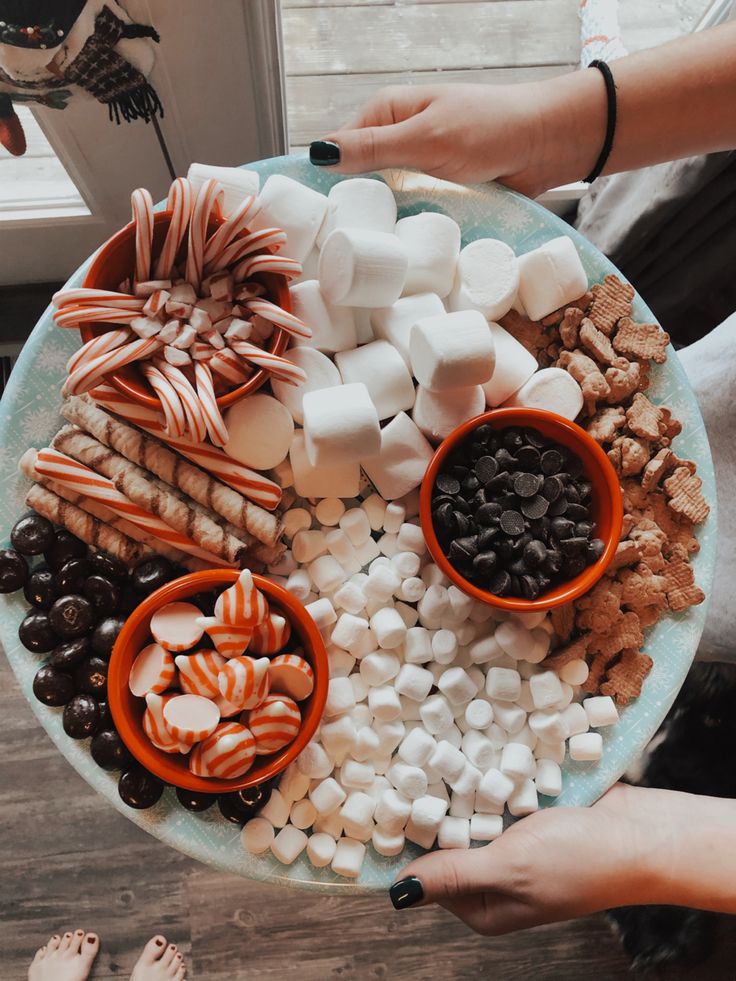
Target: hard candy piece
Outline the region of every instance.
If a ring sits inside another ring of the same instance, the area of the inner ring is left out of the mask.
[[[174,682],[175,670],[174,660],[170,652],[157,643],[148,645],[140,651],[132,665],[129,678],[129,688],[133,695],[143,697],[150,692],[157,694],[164,692]]]
[[[331,466],[313,466],[308,459],[303,432],[296,432],[291,445],[290,460],[294,476],[294,487],[297,494],[306,498],[317,498],[331,496],[350,498],[356,497],[360,489],[360,464],[356,461],[347,462],[343,461]]]
[[[151,618],[150,629],[155,641],[167,650],[178,652],[191,648],[201,640],[203,632],[202,626],[199,622],[201,615],[199,608],[190,603],[182,602],[176,602],[167,604],[155,611]]]
[[[403,295],[433,291],[441,297],[447,296],[452,289],[460,251],[461,231],[456,221],[444,214],[429,211],[403,218],[396,223],[395,233],[407,250],[409,261],[407,275]]]
[[[164,703],[162,713],[163,719],[167,729],[173,738],[183,745],[189,747],[202,740],[215,731],[220,719],[219,709],[211,700],[202,696],[185,694],[175,696]]]
[[[366,307],[370,308],[389,306],[400,297],[405,281],[408,267],[408,253],[396,235],[358,229],[336,229],[327,238],[322,247],[319,264],[319,281],[324,295],[333,303],[343,306]]]
[[[539,320],[584,294],[588,287],[588,279],[574,243],[565,235],[550,240],[543,245],[519,257],[519,269],[520,273],[518,295],[528,316],[533,320]]]
[[[504,242],[494,239],[478,239],[461,250],[458,261],[455,281],[448,302],[449,309],[455,311],[469,309],[479,310],[488,320],[495,320],[509,311],[517,293],[519,282],[519,263],[512,249]]]
[[[198,621],[211,640],[220,655],[226,658],[231,658],[241,656],[249,645],[253,632],[252,627],[223,624],[217,617],[200,617]]]
[[[380,339],[364,345],[336,354],[335,361],[344,385],[363,381],[375,406],[380,420],[394,416],[400,411],[410,409],[414,403],[414,385],[410,374],[400,354],[388,341]]]
[[[312,329],[312,337],[301,346],[330,354],[351,349],[358,343],[354,313],[349,306],[336,306],[326,298],[317,279],[313,279],[293,285],[290,290],[293,314]],[[310,388],[309,363],[299,365],[307,372]]]
[[[225,658],[213,650],[201,650],[189,655],[181,654],[176,657],[175,662],[179,675],[179,683],[184,693],[213,697],[219,694],[218,676],[221,669],[226,663]]]
[[[245,774],[252,766],[256,753],[256,744],[252,733],[243,725],[233,722],[219,724],[214,732],[195,746],[189,758],[189,770],[197,776],[223,779],[234,779]]]
[[[291,624],[283,615],[273,612],[269,612],[263,621],[255,627],[249,646],[250,652],[260,655],[271,655],[281,650],[287,643],[291,635]]]
[[[268,602],[264,594],[255,586],[250,569],[244,569],[234,584],[222,592],[216,601],[214,612],[218,620],[225,624],[253,628],[264,621],[269,612]]]
[[[571,420],[575,419],[582,410],[584,401],[581,387],[568,371],[553,366],[535,372],[504,404],[508,406],[540,409],[553,412]]]
[[[176,696],[172,693],[162,695],[150,693],[146,695],[147,708],[143,715],[142,726],[149,739],[156,748],[167,753],[178,753],[183,748],[185,752],[189,747],[180,747],[180,743],[171,733],[165,721],[163,714],[163,709],[166,703]]]
[[[411,330],[415,323],[426,318],[442,315],[446,312],[441,299],[435,292],[401,297],[393,306],[376,309],[371,312],[371,322],[376,337],[385,339],[395,347],[406,364],[407,368],[411,368],[411,363],[409,343]]]
[[[494,408],[504,402],[528,380],[538,369],[536,358],[511,334],[495,322],[490,322],[489,327],[493,339],[496,355],[494,371],[490,379],[483,386],[487,405]]]
[[[387,185],[381,181],[370,178],[352,178],[333,185],[328,195],[327,213],[318,237],[318,245],[322,245],[336,228],[348,228],[387,233],[393,233],[396,224],[397,206],[393,193]]]
[[[334,467],[342,464],[356,461],[379,452],[381,448],[381,433],[377,412],[365,384],[358,382],[307,393],[303,400],[305,446],[310,464],[315,467]]]
[[[218,682],[220,693],[227,701],[244,709],[250,709],[260,705],[269,693],[269,658],[256,659],[245,656],[230,659],[222,668],[218,676]]]
[[[298,734],[301,724],[301,713],[295,701],[284,695],[269,695],[259,705],[248,713],[247,724],[254,737],[257,755],[265,755],[277,752],[293,741]]]
[[[273,468],[282,462],[288,454],[294,431],[294,423],[289,409],[273,396],[262,394],[254,394],[235,403],[225,414],[225,422],[229,435],[224,451],[231,457],[258,471]]]
[[[421,386],[417,388],[412,415],[412,419],[423,434],[429,441],[437,445],[462,423],[482,413],[485,408],[485,393],[481,385],[448,389],[438,392],[432,391]]]
[[[401,412],[380,431],[380,448],[375,455],[364,454],[361,461],[363,468],[371,481],[385,500],[393,500],[404,496],[420,484],[433,453],[432,447],[413,422],[405,412]]]
[[[495,356],[493,338],[483,315],[476,310],[465,310],[420,320],[413,326],[410,337],[410,351],[412,372],[421,386],[435,391],[481,385],[489,381],[494,371]]]
[[[286,255],[302,263],[314,245],[327,210],[327,197],[288,177],[276,174],[268,177],[258,198],[259,210],[249,223],[250,232],[266,228],[280,228],[287,234]]]

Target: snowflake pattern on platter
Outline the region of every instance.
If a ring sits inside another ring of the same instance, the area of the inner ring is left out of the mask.
[[[45,707],[31,697],[31,684],[39,660],[19,644],[16,629],[26,610],[22,596],[0,596],[0,640],[34,714],[64,757],[111,806],[164,843],[216,869],[262,881],[332,894],[371,893],[384,890],[421,850],[411,844],[396,858],[382,858],[369,847],[360,879],[351,884],[328,869],[315,870],[303,855],[290,866],[281,866],[271,855],[248,856],[240,846],[238,829],[222,819],[216,807],[200,815],[178,809],[173,792],[168,788],[157,806],[146,812],[132,811],[121,802],[114,776],[97,768],[86,749],[64,735],[60,710]],[[646,648],[656,663],[640,698],[622,710],[620,723],[604,734],[604,757],[599,767],[565,761],[563,794],[556,803],[566,806],[587,806],[600,797],[642,750],[665,716],[689,669],[704,623],[706,609],[700,605],[683,616],[664,620],[648,633]],[[401,217],[418,211],[428,203],[459,221],[465,242],[482,237],[503,238],[519,255],[555,236],[570,235],[577,247],[592,283],[617,270],[576,231],[537,204],[496,185],[461,187],[416,174],[393,171],[380,175],[395,193]],[[0,406],[0,465],[8,464],[0,498],[0,536],[7,542],[10,529],[23,510],[27,481],[15,474],[14,463],[31,442],[42,446],[58,428],[58,384],[50,384],[52,371],[36,370],[46,347],[74,350],[79,337],[59,337],[48,314],[42,317],[19,360]],[[655,371],[656,393],[664,395],[685,426],[676,448],[697,462],[707,498],[715,503],[715,482],[707,439],[698,409],[681,365],[670,348],[668,363]],[[271,174],[282,173],[325,193],[342,177],[315,170],[305,157],[285,157],[248,165],[265,180]],[[700,549],[693,563],[699,585],[708,593],[712,584],[717,528],[715,508],[698,534]],[[634,317],[645,322],[655,318],[639,296],[635,297]],[[71,279],[70,285],[80,285],[84,268]],[[40,363],[52,364],[57,354]]]
[[[66,365],[70,356],[70,350],[58,343],[51,342],[44,345],[38,353],[34,363],[38,370],[51,375],[56,379],[63,375],[66,369]]]

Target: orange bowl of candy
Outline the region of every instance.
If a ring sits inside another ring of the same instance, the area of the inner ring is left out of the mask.
[[[231,793],[262,784],[281,773],[309,743],[319,724],[327,697],[329,670],[325,647],[317,627],[302,605],[282,587],[259,575],[219,569],[194,573],[175,580],[158,589],[132,612],[116,642],[109,665],[108,694],[113,721],[125,745],[138,762],[157,778],[180,789],[203,794]]]

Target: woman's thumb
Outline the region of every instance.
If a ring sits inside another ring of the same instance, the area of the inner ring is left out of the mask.
[[[419,166],[417,134],[409,119],[395,124],[342,130],[322,140],[313,142],[310,147],[310,161],[316,166],[328,166],[341,173],[362,173],[395,166]]]
[[[452,900],[465,895],[485,891],[492,887],[493,844],[479,849],[441,850],[425,854],[406,867],[401,878],[391,886],[389,892],[392,903],[397,910],[417,905]]]

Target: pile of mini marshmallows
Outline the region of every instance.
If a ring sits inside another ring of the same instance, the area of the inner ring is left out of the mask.
[[[270,851],[282,864],[292,864],[305,849],[312,865],[350,878],[359,876],[369,842],[380,856],[399,856],[407,840],[425,848],[468,848],[472,841],[487,842],[502,834],[504,807],[515,817],[536,811],[540,794],[552,798],[561,793],[561,765],[568,751],[571,760],[596,762],[602,754],[602,737],[594,729],[616,723],[619,713],[610,697],[580,697],[589,670],[583,659],[570,662],[557,673],[543,668],[553,630],[544,612],[510,616],[474,600],[452,585],[429,557],[417,518],[417,494],[389,504],[374,492],[360,503],[323,498],[313,509],[294,508],[284,516],[291,548],[270,573],[307,607],[327,645],[331,678],[324,718],[314,739],[287,770],[265,808],[242,829],[242,845],[252,855]]]

